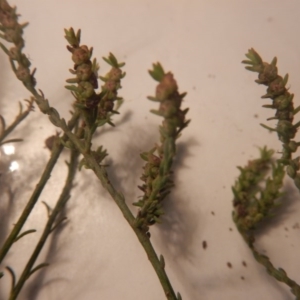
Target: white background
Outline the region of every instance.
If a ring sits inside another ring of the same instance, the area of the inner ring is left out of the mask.
[[[37,67],[37,87],[41,89],[54,107],[67,119],[73,98],[64,87],[66,79],[72,77],[68,71],[73,65],[64,38],[63,28],[82,28],[82,43],[94,47],[94,55],[100,63],[102,76],[110,69],[101,58],[112,51],[120,61],[126,61],[126,74],[120,94],[125,100],[120,116],[115,117],[116,128],[106,128],[97,140],[97,145],[103,145],[109,152],[109,172],[116,187],[123,192],[130,207],[140,194],[137,188],[143,164],[139,157],[140,152],[150,149],[159,138],[158,129],[161,119],[148,111],[157,107],[145,98],[155,92],[155,83],[147,73],[153,62],[161,62],[165,69],[174,73],[181,92],[188,91],[183,107],[190,107],[188,116],[192,121],[179,140],[177,159],[174,168],[176,185],[166,204],[164,224],[153,226],[151,238],[158,254],[164,254],[168,274],[175,290],[180,292],[184,300],[247,299],[294,299],[288,288],[272,279],[254,259],[231,221],[232,201],[231,187],[239,173],[235,166],[246,164],[248,160],[258,155],[257,147],[267,145],[280,152],[281,146],[276,134],[272,134],[258,125],[274,115],[274,111],[261,108],[262,104],[270,104],[270,100],[259,99],[265,92],[265,88],[254,83],[257,74],[246,71],[240,62],[249,48],[254,47],[267,62],[275,56],[279,58],[278,68],[281,75],[290,74],[289,86],[291,92],[296,94],[295,106],[299,105],[300,75],[299,1],[243,1],[239,0],[183,1],[172,0],[59,1],[15,0],[22,22],[29,21],[31,25],[25,29],[26,44],[25,53],[29,55],[33,67]],[[48,268],[33,275],[24,288],[18,299],[42,300],[141,299],[145,300],[164,299],[162,288],[143,250],[115,204],[90,171],[83,170],[76,180],[77,185],[68,204],[66,226],[51,237],[39,261],[51,263]],[[25,138],[25,142],[16,145],[15,154],[8,156],[2,154],[0,165],[2,174],[0,243],[12,228],[37,182],[50,153],[44,146],[44,140],[56,131],[47,118],[36,109],[12,136]],[[288,180],[286,189],[289,193],[280,215],[261,234],[257,241],[258,248],[266,252],[277,267],[283,267],[293,279],[300,282],[299,235],[299,195]],[[66,169],[62,161],[69,158],[66,151],[28,221],[24,229],[36,228],[38,232],[24,238],[15,244],[1,267],[8,265],[19,275],[36,243],[46,221],[46,211],[41,201],[54,205],[65,179]],[[14,77],[5,55],[0,52],[0,111],[9,124],[17,113],[18,102],[30,95]],[[7,299],[10,280],[8,272],[0,282],[0,299]],[[5,191],[10,187],[14,193],[13,203],[9,202]],[[18,161],[19,169],[11,173],[8,168],[13,161]],[[203,241],[208,242],[206,251],[202,246]],[[276,122],[270,121],[268,125],[275,126]],[[233,268],[226,266],[229,261]]]

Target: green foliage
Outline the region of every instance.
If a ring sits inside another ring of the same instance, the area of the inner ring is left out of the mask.
[[[73,77],[66,80],[66,87],[74,98],[70,120],[66,121],[55,108],[51,106],[41,90],[36,89],[35,69],[31,69],[30,59],[23,51],[25,44],[22,31],[29,23],[19,24],[16,8],[11,7],[6,0],[0,0],[0,37],[5,43],[0,43],[0,47],[8,57],[12,69],[16,76],[33,96],[27,101],[27,109],[19,108],[19,113],[13,123],[7,127],[4,116],[0,116],[0,146],[9,142],[21,142],[19,138],[7,138],[13,131],[29,114],[33,109],[33,102],[37,105],[41,112],[48,115],[50,122],[63,131],[63,135],[56,134],[45,141],[52,153],[43,173],[21,215],[0,249],[0,263],[5,258],[14,243],[23,238],[27,238],[29,233],[35,233],[36,229],[22,230],[27,219],[38,200],[63,149],[69,152],[70,160],[66,163],[68,171],[63,189],[53,208],[44,202],[47,210],[47,222],[37,244],[24,268],[18,277],[10,266],[5,267],[5,273],[0,271],[0,279],[7,273],[11,276],[11,288],[9,300],[17,299],[19,293],[30,276],[44,267],[48,266],[47,262],[35,264],[49,236],[66,220],[63,210],[69,199],[76,173],[84,167],[94,174],[113,199],[140,242],[159,279],[167,299],[172,300],[182,300],[180,293],[175,293],[166,272],[166,258],[162,255],[157,255],[150,240],[150,226],[163,222],[163,215],[168,213],[162,203],[174,187],[172,166],[176,151],[176,142],[182,131],[191,122],[186,119],[188,108],[182,109],[181,105],[186,93],[179,93],[178,86],[171,72],[165,72],[160,63],[153,64],[153,68],[148,72],[157,83],[154,96],[147,97],[158,104],[158,108],[150,111],[163,118],[159,131],[160,136],[159,141],[150,150],[142,152],[140,156],[145,162],[141,179],[143,183],[139,187],[143,193],[134,205],[138,207],[137,216],[133,215],[122,192],[118,191],[110,180],[105,162],[108,153],[103,145],[97,146],[94,139],[98,127],[108,124],[115,127],[112,119],[117,113],[124,100],[118,95],[122,80],[126,74],[123,70],[125,63],[121,62],[111,53],[102,59],[112,67],[105,76],[98,76],[100,66],[93,54],[93,48],[81,44],[81,30],[65,29],[65,38],[68,43],[67,49],[71,54],[73,68],[69,70]],[[266,268],[267,272],[277,280],[288,285],[295,296],[300,300],[300,286],[290,278],[283,269],[274,267],[268,257],[259,253],[255,248],[255,236],[258,229],[272,218],[276,217],[276,208],[283,198],[282,188],[285,174],[294,180],[296,186],[300,191],[300,156],[292,158],[300,144],[294,140],[300,123],[293,123],[294,117],[300,110],[300,106],[294,109],[293,96],[287,88],[288,76],[278,76],[277,57],[267,64],[254,49],[250,49],[246,55],[247,59],[243,61],[247,70],[258,73],[257,83],[267,86],[267,92],[262,98],[270,98],[272,102],[263,107],[277,110],[274,116],[267,120],[278,120],[275,128],[260,124],[266,129],[276,131],[282,144],[282,155],[279,160],[274,157],[274,151],[265,147],[260,150],[260,158],[251,161],[244,167],[238,167],[240,174],[232,188],[234,210],[232,214],[236,226],[250,248],[256,260]],[[103,82],[99,92],[98,78]]]
[[[135,222],[137,227],[148,233],[150,225],[161,222],[161,217],[164,213],[162,202],[170,192],[170,190],[174,185],[171,176],[172,163],[176,152],[176,146],[175,142],[179,135],[179,132],[188,125],[189,121],[186,121],[185,116],[189,109],[181,110],[181,104],[185,94],[179,94],[177,84],[171,72],[165,73],[160,63],[153,64],[153,70],[149,71],[150,75],[159,82],[156,88],[156,93],[155,97],[147,97],[151,100],[155,99],[155,101],[160,103],[159,110],[151,110],[151,112],[164,118],[162,125],[160,127],[160,140],[161,144],[158,144],[148,152],[144,152],[140,154],[141,158],[147,162],[143,168],[144,171],[141,177],[143,184],[139,187],[143,194],[137,202],[133,203],[136,206],[140,207]]]
[[[300,177],[299,168],[300,157],[292,158],[292,154],[296,152],[300,143],[293,140],[297,132],[300,122],[293,124],[294,115],[300,110],[299,107],[294,110],[293,97],[286,87],[288,80],[288,74],[283,77],[278,75],[277,62],[276,56],[270,64],[263,61],[257,52],[252,47],[246,55],[247,59],[241,62],[247,65],[246,69],[254,72],[258,72],[258,79],[254,81],[259,84],[263,84],[267,86],[267,92],[262,98],[271,98],[272,104],[263,105],[264,107],[276,110],[275,116],[267,120],[278,120],[276,128],[272,128],[266,125],[260,124],[265,128],[272,131],[276,131],[279,139],[282,143],[282,157],[279,159],[272,158],[274,151],[266,148],[261,149],[261,155],[259,159],[249,161],[248,165],[242,168],[238,167],[241,173],[232,189],[234,196],[233,204],[234,208],[233,215],[233,219],[239,231],[249,246],[256,260],[266,268],[267,272],[277,280],[283,282],[289,286],[296,299],[300,299],[300,287],[294,280],[290,279],[285,271],[281,268],[274,267],[269,258],[256,250],[254,245],[256,230],[260,228],[262,223],[266,224],[270,217],[273,216],[274,208],[280,203],[279,200],[282,195],[281,189],[285,173],[293,179],[296,187],[300,190]],[[273,177],[267,177],[267,173],[270,169]]]

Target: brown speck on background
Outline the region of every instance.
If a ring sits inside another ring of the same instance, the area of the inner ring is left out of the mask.
[[[203,241],[202,244],[203,249],[206,249],[207,247],[207,242],[205,241]]]
[[[242,276],[240,277],[242,281],[243,280],[246,279]]]
[[[247,265],[245,261],[242,262],[242,263],[244,267],[247,267]]]
[[[229,228],[229,231],[232,231],[232,228]]]
[[[294,224],[292,228],[295,229],[299,229],[300,227],[299,223],[298,222]]]
[[[211,211],[211,214],[214,215],[215,215],[214,211]]]
[[[232,264],[229,262],[227,262],[227,264],[228,268],[232,268]]]
[[[284,228],[285,231],[289,231],[287,227]]]
[[[254,118],[258,118],[258,114],[254,114]]]

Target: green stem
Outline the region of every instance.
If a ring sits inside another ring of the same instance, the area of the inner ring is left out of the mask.
[[[165,138],[162,144],[162,149],[169,149],[166,151],[164,151],[160,165],[160,171],[159,178],[156,179],[158,183],[156,187],[151,191],[151,193],[147,199],[145,204],[142,208],[140,212],[140,216],[145,216],[149,210],[149,208],[152,204],[155,199],[158,199],[158,194],[160,193],[161,189],[165,187],[166,185],[167,179],[169,178],[173,160],[174,156],[175,156],[176,150],[175,138],[171,136],[170,136],[166,138]],[[136,223],[137,225],[140,218],[139,215],[136,219]]]
[[[29,104],[28,108],[26,111],[22,112],[22,106],[21,106],[19,115],[16,118],[12,124],[4,130],[0,136],[0,145],[4,139],[20,124],[22,120],[23,120],[27,117],[30,112],[32,107],[32,102],[34,101],[30,101]]]
[[[300,300],[300,287],[295,281],[288,277],[288,276],[284,270],[280,268],[279,269],[275,268],[268,257],[264,255],[259,253],[255,248],[253,244],[250,247],[256,261],[264,266],[269,274],[277,280],[284,283],[290,287],[291,288],[291,292],[297,297],[296,300]]]
[[[17,297],[27,279],[32,275],[33,271],[33,266],[37,259],[40,253],[43,248],[46,241],[49,236],[59,223],[57,223],[57,217],[61,212],[70,196],[70,192],[73,186],[73,182],[77,170],[79,153],[77,150],[71,150],[71,156],[69,165],[69,169],[65,185],[55,207],[50,215],[47,223],[45,227],[42,235],[36,247],[24,269],[18,281],[14,287],[11,293],[9,300],[15,300]],[[56,224],[54,226],[55,220]]]
[[[165,271],[164,266],[160,261],[153,247],[149,238],[145,232],[135,226],[135,218],[125,202],[124,196],[115,189],[112,185],[109,179],[104,167],[98,164],[96,160],[92,154],[86,152],[84,147],[74,134],[64,125],[64,121],[56,120],[61,123],[61,127],[70,140],[83,155],[87,163],[101,182],[103,186],[109,193],[114,200],[121,211],[124,217],[131,227],[135,233],[140,242],[144,249],[158,277],[166,295],[167,299],[172,300],[176,300],[177,298],[171,284]]]
[[[85,148],[83,144],[71,131],[66,124],[64,119],[60,119],[59,115],[54,108],[50,107],[48,101],[42,96],[44,95],[38,93],[34,86],[33,73],[30,77],[26,76],[22,79],[20,78],[13,60],[11,58],[10,60],[12,68],[17,77],[22,81],[24,85],[32,94],[35,98],[35,101],[42,112],[50,116],[53,123],[62,129],[70,140],[83,155],[87,162],[91,167],[96,175],[100,180],[102,184],[110,194],[122,212],[126,220],[134,231],[146,252],[150,261],[154,268],[164,290],[167,299],[172,300],[177,300],[177,299],[166,273],[164,269],[164,265],[158,258],[148,237],[145,233],[135,226],[135,219],[125,202],[123,195],[116,191],[110,182],[104,168],[98,164],[96,160],[89,150]],[[14,233],[13,237],[9,239],[8,245],[10,245],[14,242],[16,237],[22,226],[17,224],[12,233]],[[29,72],[29,68],[19,58],[18,64]],[[24,42],[22,35],[20,33],[19,39],[23,46]],[[45,182],[49,177],[49,172],[46,172]],[[5,247],[3,257],[7,252],[9,248]],[[28,214],[25,208],[24,212],[27,214],[23,221],[25,222]],[[37,200],[30,206],[32,208]],[[178,300],[182,297],[178,296]],[[18,225],[18,230],[15,229]],[[1,258],[1,252],[0,254],[0,260]],[[54,163],[55,165],[56,159]]]
[[[22,228],[33,208],[38,200],[41,193],[48,180],[55,165],[64,147],[61,143],[55,143],[49,160],[39,181],[29,200],[17,222],[4,243],[0,250],[0,263],[2,262],[11,247],[16,240]],[[70,130],[75,126],[79,117],[79,114],[74,114],[67,127]],[[66,140],[67,138],[65,134],[62,139]]]
[[[99,165],[93,155],[87,152],[83,143],[74,135],[66,124],[64,120],[59,118],[53,111],[50,106],[46,111],[43,107],[46,101],[36,90],[33,86],[25,85],[28,90],[32,93],[38,106],[40,107],[41,111],[52,117],[56,124],[63,130],[65,134],[78,150],[84,157],[104,187],[110,194],[123,214],[125,218],[135,233],[144,249],[159,279],[168,300],[177,300],[177,298],[163,266],[158,257],[146,233],[135,226],[135,218],[128,207],[125,202],[124,196],[120,193],[111,185],[104,167]]]

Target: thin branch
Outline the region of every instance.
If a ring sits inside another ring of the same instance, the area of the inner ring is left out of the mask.
[[[0,136],[0,144],[3,144],[4,139],[21,123],[21,121],[25,119],[33,109],[33,105],[32,105],[34,101],[33,98],[29,101],[28,102],[28,107],[23,113],[21,103],[20,106],[20,111],[18,115],[14,121],[9,127],[5,128],[3,128],[3,130]],[[1,118],[1,122],[3,127],[5,127],[5,122],[2,116]]]
[[[66,182],[61,194],[53,210],[50,214],[42,235],[40,238],[38,243],[23,271],[10,296],[9,300],[13,300],[16,299],[24,284],[29,277],[36,271],[42,267],[49,265],[45,263],[41,264],[34,268],[33,267],[40,253],[43,248],[46,241],[49,236],[57,226],[59,224],[55,224],[55,222],[59,222],[60,225],[62,220],[57,220],[58,215],[61,213],[64,207],[70,196],[70,192],[73,186],[73,183],[77,169],[78,163],[79,152],[76,150],[71,150],[71,155]]]
[[[10,233],[0,250],[0,263],[1,263],[12,245],[16,240],[22,228],[33,208],[38,200],[41,193],[46,184],[57,161],[64,147],[61,143],[55,143],[49,160],[39,181],[37,185],[23,211],[17,222]],[[78,114],[74,114],[71,119],[67,127],[71,130],[76,124],[78,120],[79,116]],[[66,141],[67,139],[66,134],[61,138]]]

